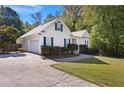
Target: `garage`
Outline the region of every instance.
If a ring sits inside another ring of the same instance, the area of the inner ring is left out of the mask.
[[[30,42],[28,46],[29,46],[29,52],[38,53],[39,53],[40,46],[39,45],[39,40],[30,40]]]

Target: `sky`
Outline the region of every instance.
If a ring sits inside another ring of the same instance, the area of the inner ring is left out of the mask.
[[[62,5],[11,5],[7,6],[9,7],[16,11],[20,17],[23,22],[29,21],[27,22],[32,23],[33,21],[32,17],[31,19],[31,14],[35,14],[33,13],[38,12],[40,11],[42,14],[42,22],[44,20],[49,13],[55,14],[57,10],[58,11],[60,11],[64,8],[63,7]]]

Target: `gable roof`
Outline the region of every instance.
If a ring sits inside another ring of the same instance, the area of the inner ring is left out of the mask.
[[[72,32],[72,36],[79,37],[87,37],[85,35],[87,32],[88,34],[87,38],[88,36],[89,38],[89,33],[86,31],[88,30],[82,30],[80,31]]]
[[[18,38],[22,38],[36,33],[39,33],[44,30],[51,24],[60,18],[57,18],[49,22],[42,25],[40,25],[36,27],[30,31],[26,33],[20,37]]]

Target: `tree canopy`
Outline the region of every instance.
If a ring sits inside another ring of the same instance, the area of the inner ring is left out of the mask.
[[[54,15],[50,13],[51,14],[48,14],[44,21],[45,23],[50,21],[56,18],[56,16],[54,16]]]
[[[19,30],[23,30],[21,29],[22,27],[22,20],[21,22],[19,15],[16,13],[17,12],[8,7],[1,7],[0,10],[0,26],[3,25],[12,26],[18,29]]]
[[[33,23],[34,27],[35,27],[41,24],[42,22],[42,16],[41,12],[37,12],[31,15],[31,16],[33,20]]]
[[[116,56],[119,52],[123,52],[124,50],[124,26],[123,28],[124,24],[124,17],[123,15],[124,11],[123,6],[84,6],[83,9],[84,22],[87,27],[90,31],[91,32],[90,37],[91,47],[96,48],[98,48],[101,54],[104,55],[109,55]]]
[[[11,8],[2,6],[0,9],[0,46],[8,43],[15,43],[17,38],[21,35],[22,25],[22,23],[18,14],[13,10]]]
[[[74,5],[68,6],[67,5],[65,6],[64,7],[63,11],[61,15],[64,21],[67,25],[71,31],[75,31],[83,29],[82,15],[82,6],[78,5]]]
[[[18,29],[15,28],[11,26],[7,26],[3,25],[1,26],[0,27],[0,45],[3,45],[9,43],[15,43],[16,40],[19,35],[19,33]]]

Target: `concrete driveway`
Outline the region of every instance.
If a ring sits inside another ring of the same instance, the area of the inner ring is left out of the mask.
[[[53,60],[57,62],[65,62],[74,61],[86,58],[90,58],[94,56],[89,55],[81,54],[78,56],[73,57],[61,58],[54,58]]]
[[[76,87],[83,87],[90,86],[88,87],[94,86],[98,86],[96,85],[91,83],[80,79],[76,77],[69,75],[61,71],[55,69],[50,66],[50,64],[56,64],[56,62],[48,59],[44,60],[38,55],[37,54],[27,53],[20,54],[16,53],[12,53],[14,54],[10,54],[2,55],[0,53],[0,87],[4,86],[7,87],[51,87],[56,86],[67,87],[67,86],[71,87],[75,86]]]

